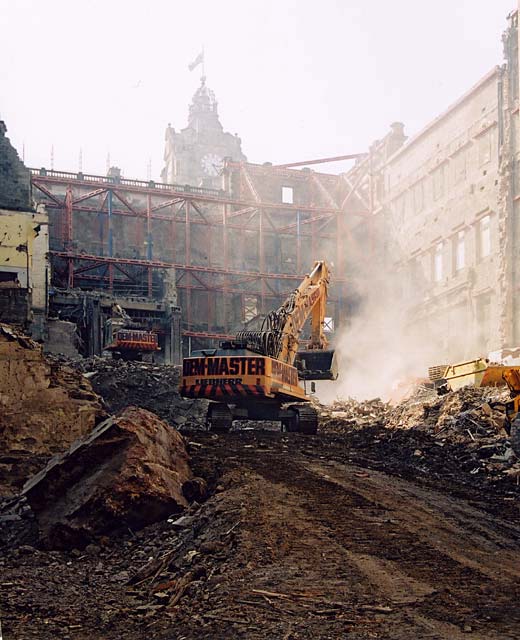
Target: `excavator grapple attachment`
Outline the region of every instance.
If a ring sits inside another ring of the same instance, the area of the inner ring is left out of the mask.
[[[298,352],[296,356],[295,362],[298,372],[298,378],[305,380],[335,380],[338,376],[337,358],[334,350],[317,350],[303,350]]]

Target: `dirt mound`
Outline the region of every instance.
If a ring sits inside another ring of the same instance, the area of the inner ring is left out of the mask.
[[[189,504],[183,492],[184,483],[191,491],[193,480],[187,453],[182,436],[150,412],[134,407],[130,407],[98,425],[88,436],[73,444],[68,452],[50,461],[46,468],[28,482],[23,493],[37,517],[42,542],[49,548],[83,547],[96,536],[129,527],[134,530],[183,510]]]
[[[78,362],[74,365],[88,377],[94,389],[104,400],[109,412],[114,413],[130,405],[138,406],[153,412],[173,426],[180,427],[186,424],[192,427],[202,427],[205,423],[207,408],[207,401],[182,399],[179,392],[180,367],[109,359],[95,357]]]
[[[54,454],[65,450],[74,440],[90,431],[106,414],[102,407],[101,399],[94,393],[90,384],[79,372],[65,365],[45,359],[41,346],[5,325],[0,325],[0,495],[9,493],[21,486],[26,479],[42,466],[42,462]]]
[[[465,471],[454,454],[465,454],[462,445],[436,445],[434,437],[423,431],[368,427],[340,434],[308,436],[260,431],[237,431],[226,435],[195,432],[189,445],[194,472],[215,483],[216,493],[200,506],[193,504],[183,513],[138,531],[105,538],[83,550],[46,552],[29,545],[3,547],[0,553],[2,621],[5,636],[20,639],[99,638],[119,640],[188,638],[195,640],[230,638],[307,640],[343,637],[403,639],[434,637],[444,640],[464,638],[498,640],[518,637],[518,609],[518,499],[520,488],[513,484],[487,482],[484,474],[471,475],[470,460]],[[416,447],[431,447],[432,453],[422,458],[413,455]]]

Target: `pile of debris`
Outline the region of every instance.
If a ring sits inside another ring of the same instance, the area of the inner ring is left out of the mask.
[[[332,405],[322,405],[314,398],[311,399],[320,416],[320,431],[328,433],[343,433],[355,429],[360,429],[372,426],[385,426],[391,407],[378,398],[364,401],[357,401],[351,398],[344,400],[336,400]]]
[[[428,397],[421,393],[413,396],[390,411],[387,417],[387,427],[404,429],[417,428],[436,434],[442,431],[448,437],[457,442],[470,440],[474,437],[482,437],[494,435],[504,435],[505,415],[504,403],[511,399],[508,390],[503,387],[499,388],[487,387],[482,388],[465,387],[439,396],[432,389]],[[503,403],[495,407],[495,403]]]
[[[6,494],[18,487],[51,456],[66,449],[77,438],[91,431],[97,423],[106,416],[101,400],[93,391],[89,382],[80,373],[65,365],[51,362],[44,357],[41,346],[6,325],[0,325],[0,494]]]
[[[138,530],[148,524],[161,520],[174,513],[179,513],[188,506],[188,498],[201,500],[205,495],[205,484],[203,480],[194,478],[189,465],[189,458],[182,436],[152,413],[136,407],[129,408],[99,424],[91,433],[74,443],[68,452],[52,459],[44,469],[26,483],[22,493],[35,514],[38,522],[41,542],[48,548],[81,548],[101,536],[122,530]]]
[[[197,428],[204,427],[208,401],[183,399],[179,393],[180,367],[165,365],[156,365],[149,363],[94,357],[75,363],[75,366],[88,378],[94,389],[103,399],[109,412],[114,413],[130,405],[135,405],[153,412],[174,427],[179,428],[186,426]]]
[[[381,428],[379,439],[395,438],[403,431],[407,431],[406,443],[413,443],[416,433],[421,442],[431,443],[414,449],[414,456],[419,459],[430,454],[429,450],[430,444],[436,449],[445,445],[456,445],[462,447],[462,456],[473,473],[505,473],[516,478],[520,475],[520,445],[513,431],[513,437],[506,431],[506,417],[504,403],[510,400],[509,391],[503,387],[495,388],[489,387],[481,388],[467,387],[441,395],[430,389],[420,386],[411,397],[394,407],[384,403],[378,399],[361,402],[353,400],[337,401],[331,406],[317,405],[320,412],[320,431],[327,433],[346,434],[360,429]],[[430,436],[425,440],[421,435]]]

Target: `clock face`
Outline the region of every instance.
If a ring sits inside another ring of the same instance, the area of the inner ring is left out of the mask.
[[[216,176],[220,173],[223,168],[224,164],[223,159],[215,153],[209,153],[204,155],[201,161],[202,168],[207,175],[212,176]]]

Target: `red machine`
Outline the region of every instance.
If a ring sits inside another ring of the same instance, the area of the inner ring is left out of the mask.
[[[146,330],[127,329],[118,330],[112,343],[105,348],[112,351],[113,355],[128,360],[133,360],[138,359],[144,353],[154,352],[160,350],[158,343],[158,338],[157,334]]]

